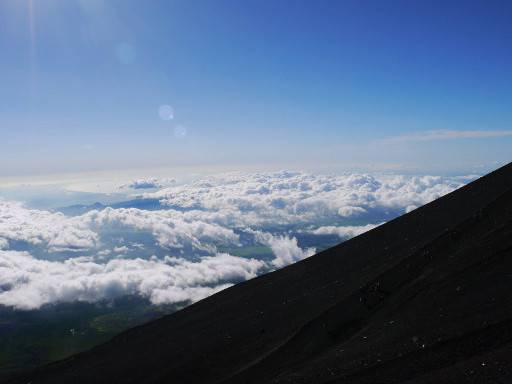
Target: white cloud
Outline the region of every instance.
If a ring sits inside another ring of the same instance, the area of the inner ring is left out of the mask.
[[[342,239],[346,239],[354,237],[366,232],[377,227],[378,226],[383,224],[383,223],[375,225],[373,224],[369,224],[362,226],[322,226],[318,228],[308,231],[309,233],[317,235],[337,235]]]
[[[9,242],[8,240],[4,238],[0,238],[0,250],[3,249],[7,249],[9,246]]]
[[[416,205],[411,205],[407,206],[405,210],[406,212],[407,213],[408,213],[418,208]]]
[[[93,231],[78,217],[68,217],[60,213],[55,213],[46,211],[26,209],[21,203],[15,202],[6,202],[0,201],[0,238],[17,241],[23,241],[35,245],[43,244],[53,251],[72,249],[85,249],[94,247],[98,239],[97,233]]]
[[[291,238],[285,235],[278,235],[276,236],[269,233],[256,231],[255,233],[257,241],[258,241],[270,247],[275,256],[274,260],[272,262],[273,266],[280,268],[313,255],[317,252],[314,248],[302,249],[298,246],[297,238],[293,237]]]
[[[407,134],[402,135],[382,140],[380,142],[418,142],[440,140],[465,139],[468,138],[482,138],[503,137],[512,136],[512,130],[428,130],[430,131],[425,131]]]
[[[143,197],[160,199],[161,203],[173,209],[185,210],[185,217],[217,223],[231,228],[260,227],[267,225],[292,224],[301,224],[337,220],[353,216],[369,217],[377,211],[385,211],[391,209],[404,211],[409,206],[421,206],[463,185],[467,180],[454,177],[378,175],[353,174],[347,175],[314,175],[302,173],[280,172],[276,173],[246,174],[228,174],[185,185],[166,188],[154,193],[144,193]]]
[[[215,223],[210,223],[194,218],[189,218],[181,212],[172,210],[149,211],[132,208],[94,210],[80,216],[68,217],[60,213],[29,209],[16,202],[0,202],[0,237],[4,246],[6,240],[22,241],[35,245],[42,245],[52,252],[76,250],[85,250],[98,247],[101,233],[113,227],[128,228],[151,232],[161,247],[181,248],[187,245],[197,249],[214,252],[216,243],[233,244],[238,244],[238,236],[230,229]]]
[[[196,262],[176,258],[166,257],[164,261],[153,258],[148,260],[138,259],[113,259],[102,265],[86,257],[73,258],[61,262],[57,261],[38,260],[26,252],[8,251],[0,251],[0,304],[21,309],[34,309],[48,303],[67,302],[78,300],[92,302],[104,299],[110,299],[128,294],[136,294],[146,297],[156,304],[163,303],[176,303],[199,300],[221,289],[228,287],[232,281],[254,278],[266,266],[263,261],[232,256],[227,254],[220,254],[203,258]]]
[[[121,185],[118,189],[136,189],[134,190],[143,189],[154,189],[169,185],[174,183],[176,179],[165,179],[149,178],[144,179],[140,179],[134,180],[126,184]]]
[[[359,222],[391,210],[396,214],[418,207],[463,185],[469,178],[452,177],[349,174],[345,175],[317,175],[289,172],[248,174],[227,174],[179,186],[174,185],[156,192],[143,194],[142,198],[157,198],[169,209],[153,210],[130,208],[94,210],[78,216],[69,217],[60,213],[29,209],[20,203],[0,201],[0,304],[23,308],[36,308],[47,303],[76,300],[95,301],[127,294],[137,294],[148,298],[155,303],[172,303],[197,300],[224,288],[233,282],[250,278],[275,268],[279,268],[315,254],[314,248],[302,249],[296,237],[291,237],[285,229],[269,229],[294,227],[298,232],[308,232],[314,235],[336,234],[342,239],[355,236],[375,226],[351,226],[349,221],[356,216]],[[218,252],[218,246],[237,247],[243,234],[243,240],[264,244],[273,251],[275,258],[269,261],[241,258]],[[178,258],[125,259],[123,255],[129,252],[132,257],[146,247],[130,235],[139,232],[150,234],[164,253],[193,252]],[[59,253],[59,260],[42,260],[36,249]],[[16,242],[24,242],[34,247],[29,253],[16,251]],[[109,244],[102,244],[106,236]]]
[[[164,210],[150,211],[133,208],[123,208],[119,209],[107,208],[101,211],[93,210],[79,217],[82,223],[86,223],[93,229],[99,232],[113,226],[132,228],[137,230],[150,231],[156,239],[160,246],[167,247],[181,248],[188,245],[200,250],[215,251],[215,243],[238,244],[238,236],[230,229],[215,223],[211,223],[197,218],[191,218],[181,212],[173,210]]]
[[[338,208],[338,214],[343,217],[350,217],[362,215],[362,214],[367,213],[366,209],[361,207],[347,206],[343,207]]]

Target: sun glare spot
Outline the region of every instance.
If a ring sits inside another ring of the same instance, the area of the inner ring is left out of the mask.
[[[176,125],[178,126],[174,127],[174,136],[179,139],[184,139],[187,134],[187,128],[181,125]]]
[[[159,108],[158,112],[159,116],[162,120],[166,120],[166,121],[174,119],[174,108],[169,105],[161,105]]]

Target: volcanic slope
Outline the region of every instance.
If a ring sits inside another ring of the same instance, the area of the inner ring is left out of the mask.
[[[106,343],[86,352],[24,374],[10,383],[186,383],[217,384],[252,383],[510,383],[512,378],[512,166],[510,164],[456,191],[373,230],[286,268],[234,286],[173,314],[123,333]]]

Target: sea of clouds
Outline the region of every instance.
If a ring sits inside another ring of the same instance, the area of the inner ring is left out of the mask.
[[[156,188],[155,192],[143,193],[136,198],[138,208],[115,208],[95,209],[72,217],[56,211],[30,209],[20,202],[0,201],[0,304],[20,309],[36,309],[46,304],[79,300],[93,302],[128,295],[140,295],[156,303],[186,303],[196,301],[238,282],[290,264],[315,254],[315,247],[302,247],[298,239],[301,235],[318,236],[336,236],[340,239],[347,239],[369,230],[386,220],[414,209],[462,186],[474,177],[453,177],[349,174],[345,175],[319,175],[296,172],[222,174],[183,185],[161,186],[170,183],[149,179],[129,184],[133,189]],[[273,254],[273,259],[234,256],[224,250],[240,248],[249,245],[267,246]],[[141,232],[150,237],[158,255],[147,255],[148,244],[134,240]],[[160,200],[160,209],[145,210],[143,202]]]

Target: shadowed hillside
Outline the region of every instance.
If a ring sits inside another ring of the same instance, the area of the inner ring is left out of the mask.
[[[286,268],[232,287],[173,314],[123,333],[108,342],[89,351],[25,374],[9,383],[223,383],[463,383],[505,383],[512,378],[512,197],[512,164],[502,168],[450,194],[362,235]]]

